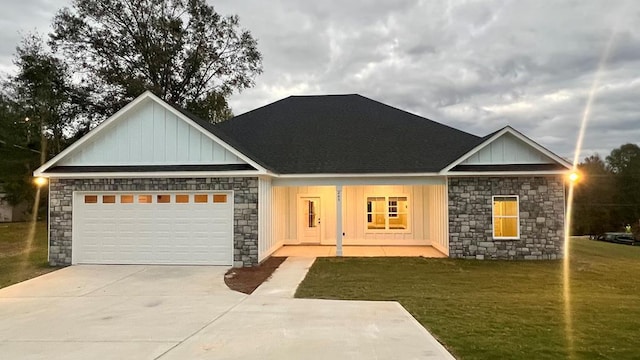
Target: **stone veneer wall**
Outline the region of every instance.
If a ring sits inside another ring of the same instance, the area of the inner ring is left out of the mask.
[[[177,190],[190,191],[203,190],[207,191],[224,190],[234,190],[234,266],[253,266],[258,264],[258,178],[231,177],[231,178],[139,178],[117,179],[50,179],[49,190],[50,211],[49,216],[49,261],[52,266],[70,265],[72,258],[72,241],[73,191],[166,191]]]
[[[563,256],[565,202],[564,193],[564,182],[561,176],[547,177],[453,177],[448,179],[449,245],[449,256],[453,258],[494,259],[557,259]],[[519,195],[520,239],[514,240],[502,240],[492,239],[492,198],[496,195]]]

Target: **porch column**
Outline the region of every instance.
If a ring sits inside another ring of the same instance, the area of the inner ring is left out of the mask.
[[[343,237],[342,224],[342,185],[336,185],[336,256],[340,257],[343,253],[342,244]]]

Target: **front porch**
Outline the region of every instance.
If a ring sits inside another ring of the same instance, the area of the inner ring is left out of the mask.
[[[415,257],[438,258],[445,258],[448,256],[431,246],[358,246],[346,245],[341,248],[343,252],[342,256],[353,257]],[[291,257],[295,256],[304,257],[336,257],[336,246],[332,245],[285,245],[274,252],[271,256],[280,257]]]
[[[387,178],[317,179],[280,179],[272,181],[268,179],[259,179],[259,200],[258,252],[260,261],[270,256],[371,256],[448,257],[449,250],[446,179],[439,177],[391,177]]]

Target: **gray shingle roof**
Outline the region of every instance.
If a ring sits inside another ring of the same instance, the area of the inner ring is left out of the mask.
[[[205,126],[208,130],[270,170],[283,174],[342,173],[404,173],[437,172],[482,142],[482,138],[358,95],[292,96],[238,116],[219,124]]]

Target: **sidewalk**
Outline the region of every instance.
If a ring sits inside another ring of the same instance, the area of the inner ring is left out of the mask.
[[[315,257],[288,257],[275,271],[270,278],[258,287],[252,294],[252,296],[271,296],[287,298],[293,298],[296,290],[301,281],[305,278],[308,271],[315,261]]]

